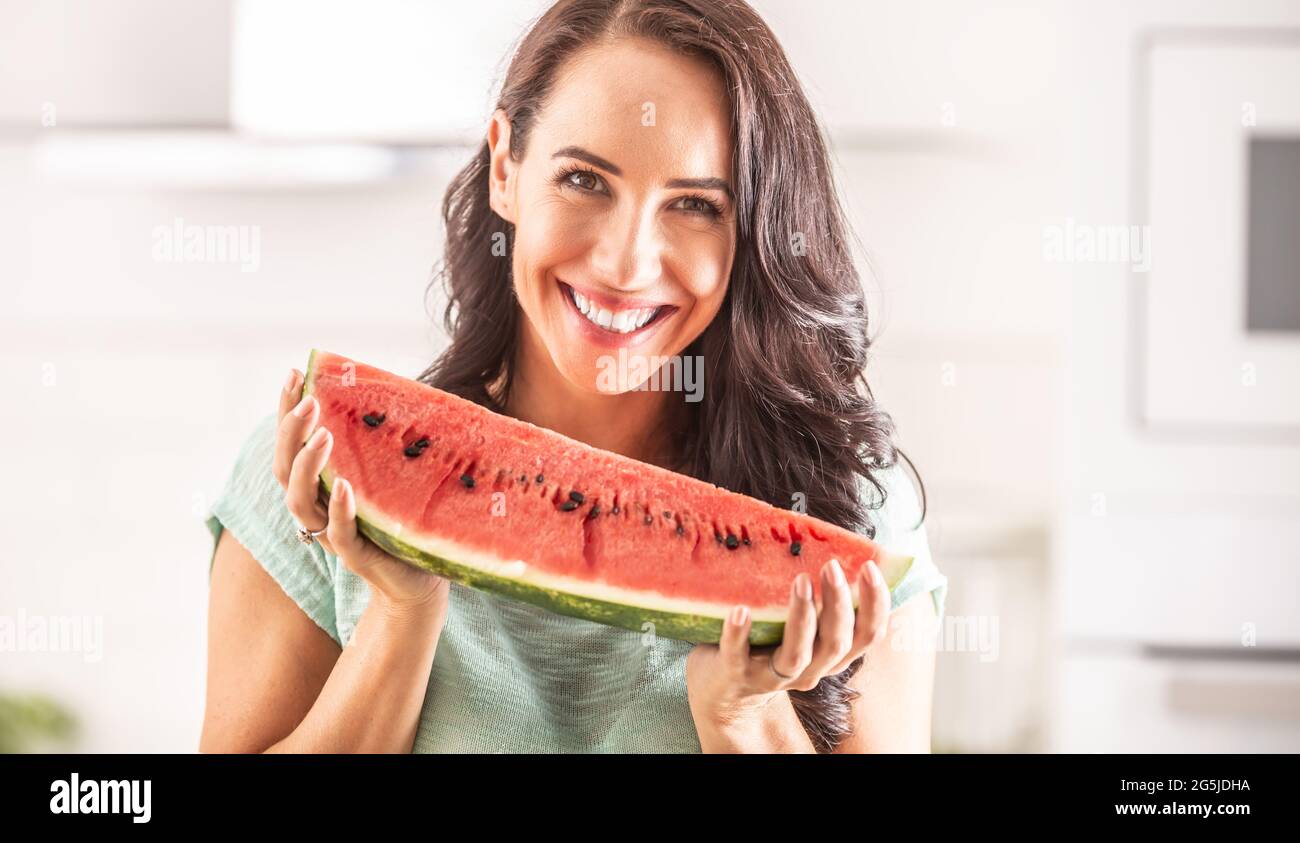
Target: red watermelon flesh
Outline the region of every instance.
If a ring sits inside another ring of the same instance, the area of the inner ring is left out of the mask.
[[[321,480],[328,493],[335,477],[347,477],[355,490],[360,531],[393,555],[459,582],[589,620],[691,641],[718,641],[724,617],[736,603],[749,606],[753,617],[752,644],[779,642],[795,576],[807,571],[820,598],[820,569],[829,559],[838,559],[851,584],[865,562],[875,559],[892,589],[908,570],[912,558],[888,553],[867,538],[809,516],[779,508],[661,468],[589,446],[560,434],[493,412],[451,394],[327,352],[312,351],[304,389],[321,403],[320,423],[332,432],[335,446]]]

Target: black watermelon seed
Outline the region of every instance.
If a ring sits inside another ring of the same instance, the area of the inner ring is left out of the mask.
[[[735,535],[728,534],[725,540],[726,547],[729,549],[736,549],[739,545],[739,541]]]
[[[460,482],[467,488],[472,489],[475,484],[475,479],[469,474],[467,473],[460,476]]]
[[[572,511],[578,507],[577,502],[569,500],[571,501],[565,501],[559,508],[563,511]]]
[[[544,483],[544,475],[539,473],[535,479],[536,483],[540,484]]]
[[[577,503],[581,504],[585,502],[585,496],[581,493],[577,491],[571,491],[569,494],[569,499]]]
[[[790,547],[790,552],[795,556],[799,556],[801,552],[801,543],[797,541],[793,541]]]
[[[386,414],[367,414],[363,416],[363,421],[370,427],[376,427],[383,423],[386,418]]]
[[[588,516],[589,519],[592,519],[598,516],[600,512],[600,509],[598,505],[594,505]]]
[[[742,540],[742,544],[748,546],[752,543],[748,537],[744,537]]]
[[[620,513],[620,508],[618,505],[614,505],[611,510],[611,514],[616,515]]]
[[[679,524],[676,528],[676,532],[678,536],[684,535],[685,531],[683,525]]]
[[[526,475],[521,475],[518,481],[522,484],[527,482],[527,478]]]
[[[644,519],[644,523],[647,525],[651,525],[653,522],[653,518],[651,515],[647,514]]]
[[[412,444],[404,449],[404,454],[408,457],[412,458],[420,456],[424,449],[414,444]]]
[[[724,540],[721,534],[715,533],[715,538],[718,543],[722,543]]]

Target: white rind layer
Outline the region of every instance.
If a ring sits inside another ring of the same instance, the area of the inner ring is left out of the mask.
[[[628,589],[599,582],[553,574],[519,560],[503,561],[442,536],[416,530],[393,520],[367,504],[363,496],[354,489],[358,518],[422,551],[483,573],[543,589],[651,611],[725,618],[735,605],[674,597],[655,592]],[[892,590],[910,566],[911,558],[886,553],[882,559],[881,571]],[[788,603],[750,607],[751,616],[757,621],[784,622],[788,614]],[[322,472],[328,488],[333,486],[333,477],[327,472]],[[858,592],[853,588],[853,606],[858,607]]]

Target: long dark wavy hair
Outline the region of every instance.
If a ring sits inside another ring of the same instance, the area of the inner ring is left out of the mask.
[[[731,98],[734,149],[733,178],[738,224],[737,250],[727,294],[718,315],[685,353],[704,360],[707,387],[678,446],[680,465],[692,476],[779,506],[789,506],[795,493],[804,493],[808,513],[848,529],[876,535],[868,512],[884,504],[886,491],[876,474],[906,457],[893,445],[893,421],[877,404],[863,374],[870,344],[864,289],[852,259],[848,228],[834,185],[822,130],[779,43],[758,14],[742,0],[560,0],[535,22],[516,48],[497,100],[511,122],[511,158],[523,159],[531,128],[545,104],[558,68],[578,51],[604,39],[637,35],[711,62],[722,75]],[[509,252],[502,258],[499,235],[513,248],[514,227],[489,208],[489,149],[486,141],[447,189],[442,208],[446,231],[445,256],[433,285],[445,285],[449,347],[420,377],[421,381],[501,411],[511,386],[521,312],[513,290]],[[789,692],[798,716],[818,752],[831,752],[852,730],[850,703],[857,695],[847,682],[862,664],[859,658],[841,674],[824,678],[813,690]],[[877,502],[864,500],[863,479],[876,490]]]

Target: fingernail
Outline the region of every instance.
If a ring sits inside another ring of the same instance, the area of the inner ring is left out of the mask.
[[[871,560],[868,564],[870,568],[872,580],[877,584],[881,586],[885,585],[885,581],[883,575],[875,561]]]
[[[733,625],[740,626],[744,624],[748,616],[748,608],[745,606],[737,606],[732,610],[731,617],[731,622]]]
[[[295,385],[297,380],[297,371],[292,369],[291,370],[283,388],[285,392],[291,392]]]
[[[847,585],[846,579],[838,560],[833,559],[828,563],[827,570],[827,578],[828,584],[842,587]]]
[[[338,489],[338,493],[342,499],[346,499],[351,495],[352,491],[350,484],[346,479],[338,478],[336,481],[336,486]]]
[[[324,427],[318,427],[316,431],[312,434],[306,446],[311,449],[317,449],[322,447],[328,435],[328,430]]]
[[[292,412],[293,415],[300,418],[304,418],[308,415],[310,408],[312,399],[311,396],[305,396],[295,407]]]
[[[793,585],[793,593],[796,598],[806,600],[811,599],[813,595],[812,591],[811,578],[805,573],[801,573],[796,578]]]

